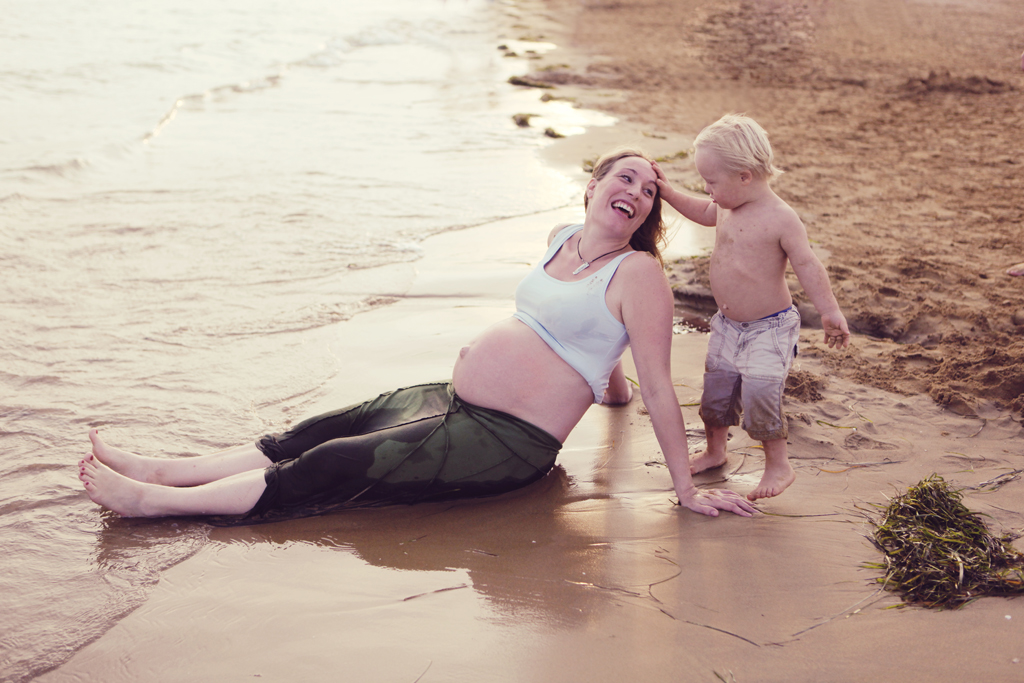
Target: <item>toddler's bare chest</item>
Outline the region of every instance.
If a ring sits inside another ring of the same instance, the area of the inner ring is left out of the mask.
[[[748,255],[758,258],[768,258],[784,256],[777,233],[764,225],[734,222],[726,222],[716,226],[716,237],[714,251],[714,258],[732,258]]]

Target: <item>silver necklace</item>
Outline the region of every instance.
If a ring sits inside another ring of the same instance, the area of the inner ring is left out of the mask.
[[[624,249],[624,246],[601,255],[593,259],[589,262],[583,258],[580,252],[580,244],[582,240],[582,235],[580,239],[577,243],[577,253],[582,263],[582,264],[571,273],[575,275],[590,267],[591,263],[598,260],[603,257]]]

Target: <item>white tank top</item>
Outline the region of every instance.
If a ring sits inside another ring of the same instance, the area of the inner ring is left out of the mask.
[[[612,371],[630,342],[625,327],[609,310],[605,301],[606,291],[620,263],[634,251],[621,254],[589,277],[579,281],[565,282],[552,277],[544,270],[545,266],[571,236],[582,229],[582,224],[567,227],[557,234],[539,265],[521,281],[515,292],[516,310],[514,316],[532,328],[562,359],[583,376],[593,390],[596,403],[601,403]]]

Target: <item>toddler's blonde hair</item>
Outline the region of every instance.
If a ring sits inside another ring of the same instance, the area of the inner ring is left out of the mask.
[[[728,170],[736,172],[748,170],[757,176],[769,180],[784,172],[773,164],[773,152],[766,131],[752,119],[742,114],[726,114],[717,121],[704,128],[698,135],[694,143],[695,149],[706,148],[717,152]]]

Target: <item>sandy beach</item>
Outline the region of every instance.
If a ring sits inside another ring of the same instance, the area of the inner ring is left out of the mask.
[[[1021,433],[1024,279],[1004,276],[1005,268],[1024,259],[1020,133],[1024,119],[1020,33],[1024,12],[1017,1],[965,2],[762,2],[525,0],[505,5],[509,39],[543,39],[559,46],[536,60],[530,78],[556,86],[543,92],[619,116],[619,125],[558,141],[545,151],[554,166],[569,168],[615,144],[639,142],[661,157],[686,151],[700,128],[727,111],[745,111],[767,127],[783,170],[775,189],[801,214],[856,335],[848,352],[827,350],[808,310],[786,404],[796,481],[781,497],[760,501],[758,516],[706,518],[673,507],[669,477],[640,398],[625,407],[593,407],[569,438],[550,477],[516,494],[485,500],[356,511],[265,525],[217,528],[197,554],[163,572],[148,601],[40,681],[643,681],[773,682],[1021,680],[1024,676],[1024,601],[985,597],[958,610],[892,609],[901,601],[877,586],[870,521],[891,495],[935,472],[963,488],[968,506],[989,516],[995,532],[1024,533],[1021,480],[1003,476],[1024,468]],[[538,256],[550,226],[579,217],[580,208],[568,208],[430,237],[418,262],[393,266],[395,281],[412,282],[405,296],[337,325],[336,354],[361,360],[324,392],[323,410],[396,387],[446,377],[461,343],[512,311],[511,291]],[[694,450],[701,446],[699,401],[706,336],[694,330],[674,337],[673,374]],[[734,428],[726,467],[698,476],[698,483],[748,492],[758,482],[764,459],[758,444]],[[680,315],[698,324],[710,312],[706,256],[671,264]],[[154,522],[108,518],[102,552],[124,552],[135,529]],[[678,157],[663,164],[674,182],[698,183],[690,159]],[[709,245],[709,234],[683,227],[678,240]],[[483,260],[498,233],[501,256]]]
[[[146,603],[41,681],[213,680],[496,681],[650,680],[739,681],[907,681],[1014,680],[1021,670],[1024,602],[986,598],[954,612],[890,608],[900,601],[874,584],[877,573],[862,566],[880,558],[869,540],[869,517],[896,491],[935,470],[961,485],[977,485],[1019,466],[1020,423],[1007,412],[966,419],[938,406],[926,395],[903,397],[869,386],[836,381],[820,388],[818,401],[790,399],[791,449],[799,478],[783,496],[760,503],[761,516],[702,518],[673,507],[669,478],[642,404],[591,410],[567,441],[552,476],[516,494],[483,500],[354,511],[295,521],[215,529],[197,555],[163,572]],[[463,337],[509,313],[508,289],[528,267],[545,225],[574,217],[566,211],[431,238],[409,297],[346,322],[338,349],[366,358],[331,394],[345,401],[364,390],[437,377]],[[698,401],[706,336],[690,332],[675,337],[673,371],[694,447],[700,447]],[[762,461],[758,445],[737,432],[726,468],[697,478],[701,484],[748,490],[759,480]],[[1004,530],[1021,529],[1018,482],[990,493],[968,493],[968,503]],[[122,553],[135,528],[148,535],[153,521],[110,519],[105,546]],[[510,237],[504,262],[484,268],[476,257],[496,228]],[[813,332],[806,332],[798,371],[828,375]],[[416,352],[397,365],[386,349],[402,330],[416,330]]]

